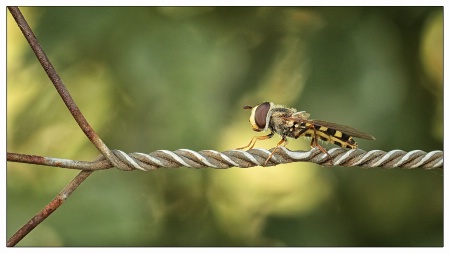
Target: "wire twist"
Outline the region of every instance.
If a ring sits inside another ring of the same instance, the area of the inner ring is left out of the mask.
[[[119,150],[111,150],[127,167],[118,169],[127,170],[135,170],[149,171],[161,168],[176,168],[180,167],[201,168],[207,167],[221,169],[233,167],[247,168],[257,166],[276,166],[274,165],[296,162],[310,162],[325,166],[342,166],[347,167],[356,166],[368,168],[378,167],[383,168],[403,168],[407,169],[420,167],[426,169],[430,169],[443,168],[443,151],[438,151],[426,152],[419,150],[407,152],[400,150],[394,150],[387,152],[379,150],[366,151],[359,149],[354,149],[348,150],[340,148],[333,148],[328,151],[333,160],[316,148],[306,151],[290,151],[284,147],[280,147],[269,161],[265,165],[264,163],[273,150],[257,149],[252,149],[247,151],[237,150],[232,150],[221,152],[213,150],[194,151],[187,149],[181,149],[174,151],[160,150],[147,154],[137,152],[128,154]],[[106,159],[100,158],[99,162]]]

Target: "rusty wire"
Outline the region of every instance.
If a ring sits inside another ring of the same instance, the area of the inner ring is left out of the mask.
[[[84,171],[79,172],[77,176],[67,185],[65,187],[56,197],[39,212],[33,217],[14,234],[7,242],[6,246],[9,247],[14,246],[19,242],[31,231],[36,227],[44,220],[60,207],[65,201],[73,192],[87,177],[93,173],[93,171],[86,171],[82,170]]]
[[[119,167],[125,167],[126,165],[116,158],[112,152],[95,132],[83,115],[73,99],[42,48],[32,30],[18,7],[7,7],[23,34],[44,70],[53,84],[58,93],[80,128],[95,146],[108,160],[112,164]],[[56,210],[64,201],[91,173],[87,172],[81,172],[63,189],[64,195],[59,195],[45,207],[11,237],[7,242],[7,246],[14,246],[38,225]]]
[[[160,150],[147,154],[137,152],[128,154],[119,150],[111,150],[126,166],[117,168],[125,171],[134,170],[151,171],[160,168],[176,168],[180,167],[199,168],[209,168],[224,169],[232,167],[245,168],[259,166],[273,166],[281,164],[296,162],[309,162],[318,164],[322,166],[337,166],[350,167],[355,166],[367,168],[403,168],[407,169],[414,168],[434,169],[443,168],[443,151],[426,152],[419,150],[407,152],[400,150],[393,150],[388,152],[379,150],[366,151],[359,149],[348,150],[341,148],[334,148],[329,150],[332,160],[317,148],[306,151],[292,151],[284,147],[280,147],[269,161],[265,164],[266,160],[273,150],[253,149],[248,151],[232,150],[221,152],[213,150],[194,151],[187,149],[181,149],[174,151]],[[8,153],[7,160],[13,161],[58,167],[91,171],[107,169],[114,167],[108,160],[100,155],[95,161],[91,162],[36,156]]]
[[[319,164],[323,166],[353,166],[391,168],[397,167],[402,168],[414,168],[419,167],[427,169],[443,168],[443,151],[426,152],[418,150],[409,152],[398,150],[387,152],[376,150],[367,152],[359,149],[353,150],[348,150],[337,148],[329,150],[332,160],[318,149],[313,149],[309,151],[291,151],[285,148],[279,148],[273,157],[265,164],[267,157],[271,154],[271,150],[253,149],[248,151],[234,150],[219,152],[214,150],[194,151],[186,149],[180,149],[175,151],[159,150],[149,154],[137,153],[128,154],[119,150],[110,150],[89,124],[81,112],[48,58],[18,7],[8,7],[9,10],[49,78],[80,128],[102,154],[93,161],[89,162],[13,153],[7,153],[7,161],[28,163],[82,170],[56,197],[12,236],[7,242],[7,246],[14,246],[44,220],[63,204],[64,202],[93,171],[116,167],[124,171],[137,170],[149,171],[161,168],[173,168],[180,167],[203,168],[207,167],[223,169],[233,167],[245,168],[263,165],[272,166],[285,163],[300,162],[310,162]]]
[[[118,167],[123,167],[127,165],[122,163],[114,155],[93,129],[88,122],[73,99],[68,90],[54,68],[51,62],[42,48],[30,27],[18,7],[8,7],[9,10],[29,44],[44,70],[53,84],[58,93],[80,128],[100,152],[113,164]]]

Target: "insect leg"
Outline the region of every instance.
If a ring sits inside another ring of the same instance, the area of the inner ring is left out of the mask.
[[[283,136],[282,139],[277,145],[269,156],[266,160],[263,166],[266,166],[267,162],[268,162],[279,147],[280,145],[284,143],[284,146],[288,145],[287,144],[287,140],[285,136]]]
[[[310,128],[313,129],[314,135],[312,138],[312,139],[310,144],[311,148],[317,147],[318,148],[329,157],[331,162],[333,162],[333,159],[329,153],[318,143],[317,139],[318,139],[316,130],[313,124],[312,126],[311,124]]]
[[[258,140],[262,140],[269,139],[272,137],[273,137],[274,133],[272,131],[271,133],[265,136],[256,136],[252,138],[249,144],[243,147],[239,148],[237,148],[238,150],[243,149],[249,148],[248,149],[248,150],[252,149]]]
[[[309,128],[305,127],[302,127],[302,129],[297,135],[296,133],[296,138],[297,138],[307,131]]]

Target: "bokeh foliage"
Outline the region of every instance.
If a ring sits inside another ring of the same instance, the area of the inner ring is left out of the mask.
[[[228,150],[245,145],[254,134],[248,123],[249,112],[241,109],[243,105],[271,101],[308,111],[315,118],[352,126],[375,136],[377,141],[359,141],[361,149],[441,151],[443,147],[443,7],[83,7],[20,8],[41,44],[80,108],[96,131],[110,148],[148,153],[158,149],[174,150],[179,148]],[[324,168],[311,164],[300,163],[267,168],[233,169],[224,170],[162,169],[152,172],[123,172],[115,170],[96,172],[79,188],[65,204],[24,239],[18,246],[412,246],[443,246],[443,172],[399,169]],[[7,151],[80,160],[91,160],[99,154],[79,129],[60,99],[13,20],[8,13],[7,29]],[[7,163],[7,238],[55,196],[78,172],[24,164]],[[296,140],[289,143],[290,149],[309,149],[308,140]],[[278,142],[278,137],[256,146],[270,148]]]

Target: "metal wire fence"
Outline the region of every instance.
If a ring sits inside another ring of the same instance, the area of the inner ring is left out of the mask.
[[[72,115],[89,140],[97,147],[101,155],[91,162],[13,153],[7,153],[7,161],[12,162],[18,162],[65,168],[82,170],[48,205],[21,228],[8,240],[7,245],[14,246],[60,206],[71,194],[93,171],[109,169],[115,167],[124,171],[140,170],[147,171],[164,168],[186,167],[191,168],[207,168],[224,169],[234,167],[244,168],[258,166],[273,166],[281,164],[299,162],[309,162],[318,164],[322,166],[342,166],[346,167],[357,166],[367,168],[400,168],[409,169],[413,168],[434,169],[443,168],[443,151],[426,152],[418,150],[408,152],[400,150],[385,151],[377,150],[365,151],[360,149],[348,150],[337,148],[328,150],[331,158],[318,149],[314,149],[307,151],[291,151],[281,146],[267,162],[265,162],[271,154],[273,150],[253,149],[247,151],[237,150],[230,150],[222,152],[211,150],[195,151],[187,149],[181,149],[174,151],[160,150],[147,154],[137,152],[128,154],[122,151],[109,149],[91,127],[79,109],[38,42],[27,22],[17,7],[7,7],[11,13],[45,71],[57,90]]]

